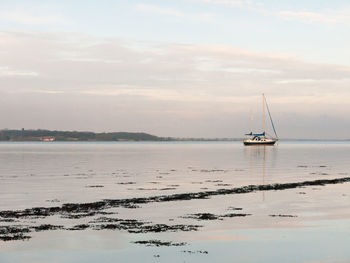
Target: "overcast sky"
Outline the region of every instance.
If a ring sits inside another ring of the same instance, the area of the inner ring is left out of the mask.
[[[250,129],[250,110],[254,113],[254,131],[261,131],[261,94],[265,92],[280,138],[350,138],[350,2],[333,0],[284,1],[224,0],[132,1],[104,0],[95,1],[83,0],[33,1],[0,0],[0,128],[10,128],[106,131],[142,131],[161,136],[190,137],[240,137]]]

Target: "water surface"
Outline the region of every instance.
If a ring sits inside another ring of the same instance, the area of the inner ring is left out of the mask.
[[[0,262],[95,262],[99,260],[103,262],[210,262],[214,260],[221,262],[350,262],[350,253],[346,247],[350,240],[350,212],[349,183],[340,184],[275,191],[255,192],[246,194],[217,196],[206,199],[159,203],[147,203],[136,209],[118,208],[111,209],[114,217],[166,224],[198,224],[203,226],[197,231],[134,234],[121,230],[91,230],[77,231],[59,230],[34,233],[29,241],[15,241],[1,242]],[[350,142],[280,142],[278,146],[258,147],[244,147],[240,142],[112,143],[56,143],[0,143],[0,210],[13,210],[40,207],[60,206],[66,203],[82,203],[99,201],[105,199],[118,199],[164,195],[178,193],[197,192],[252,185],[294,182],[349,177]],[[217,215],[224,215],[232,212],[232,208],[241,208],[240,212],[251,215],[244,217],[225,218],[220,220],[198,220],[185,217],[195,213],[211,213]],[[68,226],[91,221],[96,217],[73,220],[52,216],[44,219],[24,220],[24,224],[33,224],[37,221]],[[180,242],[187,242],[186,246],[149,247],[131,242],[152,239]],[[10,225],[6,221],[0,225]],[[284,217],[270,215],[289,215]]]

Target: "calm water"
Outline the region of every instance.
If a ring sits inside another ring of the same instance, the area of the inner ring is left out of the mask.
[[[32,238],[27,241],[0,242],[0,262],[203,262],[350,262],[350,253],[348,246],[350,239],[350,183],[236,195],[215,196],[208,199],[146,204],[136,209],[116,208],[112,211],[120,218],[143,220],[156,223],[177,224],[195,224],[204,225],[198,231],[133,234],[123,231],[92,230],[78,231],[59,230],[34,233]],[[231,188],[253,184],[264,184],[294,182],[350,176],[350,142],[283,142],[273,147],[245,147],[240,143],[199,143],[0,143],[0,210],[12,210],[39,207],[59,206],[65,203],[83,203],[102,200],[163,195]],[[243,208],[240,212],[252,214],[247,217],[226,218],[222,220],[200,221],[183,217],[195,213],[211,213],[221,215],[230,212],[230,207]],[[150,247],[132,243],[133,241],[156,239],[177,242],[186,242],[187,246],[171,247]],[[73,225],[72,219],[63,219],[53,216],[45,219],[45,223]],[[268,215],[293,215],[293,217],[272,217]],[[9,225],[5,221],[0,225]]]

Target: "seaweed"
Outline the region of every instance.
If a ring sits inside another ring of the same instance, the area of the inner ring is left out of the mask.
[[[39,207],[22,210],[13,211],[9,210],[5,211],[0,211],[0,217],[5,218],[22,218],[45,217],[60,214],[64,216],[71,213],[86,213],[97,212],[105,209],[117,207],[132,208],[137,208],[142,204],[157,202],[162,202],[183,201],[197,199],[207,199],[213,196],[223,195],[242,194],[263,191],[278,191],[299,188],[310,186],[323,186],[329,184],[338,184],[350,182],[350,177],[342,177],[344,178],[328,179],[321,179],[317,180],[291,183],[281,183],[258,185],[251,185],[234,188],[213,190],[214,191],[208,191],[184,193],[146,197],[122,199],[105,199],[101,201],[86,203],[68,203],[64,204],[60,207]]]
[[[282,214],[273,214],[268,216],[273,217],[298,217],[296,215],[292,215]]]
[[[211,197],[220,195],[243,194],[261,191],[276,191],[299,188],[310,186],[323,186],[329,184],[338,184],[350,182],[350,177],[344,177],[342,178],[317,180],[292,183],[252,185],[228,189],[218,189],[218,190],[155,196],[123,199],[107,199],[95,202],[85,203],[68,203],[61,206],[49,207],[37,207],[20,210],[12,210],[0,211],[0,221],[5,222],[17,222],[22,219],[46,218],[47,217],[57,215],[63,218],[77,219],[99,215],[112,214],[109,212],[105,212],[104,210],[117,207],[130,208],[138,208],[142,204],[163,202],[182,201],[200,199],[206,199]],[[54,230],[60,229],[65,230],[83,230],[87,229],[100,230],[124,230],[130,233],[146,233],[151,232],[156,233],[161,232],[184,231],[196,231],[203,226],[197,225],[179,225],[156,224],[130,219],[121,219],[115,218],[101,217],[92,221],[88,224],[81,224],[75,225],[69,228],[47,224],[32,226],[20,225],[0,226],[0,240],[4,241],[17,240],[26,240],[31,238],[28,234],[31,232]],[[224,218],[243,217],[249,216],[252,214],[238,213],[232,213],[221,215],[216,215],[208,213],[197,213],[188,215],[184,217],[199,220],[223,220]],[[298,217],[294,215],[273,214],[269,217]],[[229,207],[230,210],[242,210],[242,208]]]
[[[163,246],[184,246],[188,244],[184,242],[175,242],[169,241],[151,240],[146,240],[144,241],[136,241],[132,243],[139,244],[140,244],[148,246],[158,246],[156,247]],[[159,257],[159,255],[156,256]]]
[[[190,214],[182,217],[183,218],[187,218],[199,220],[223,220],[223,218],[242,217],[249,216],[252,214],[238,213],[232,213],[221,215],[217,215],[209,213],[198,213],[194,214]]]

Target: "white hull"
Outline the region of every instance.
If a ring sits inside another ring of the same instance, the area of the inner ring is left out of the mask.
[[[260,140],[256,139],[247,139],[243,140],[244,145],[273,145],[279,140],[275,139],[265,138],[261,138]]]

